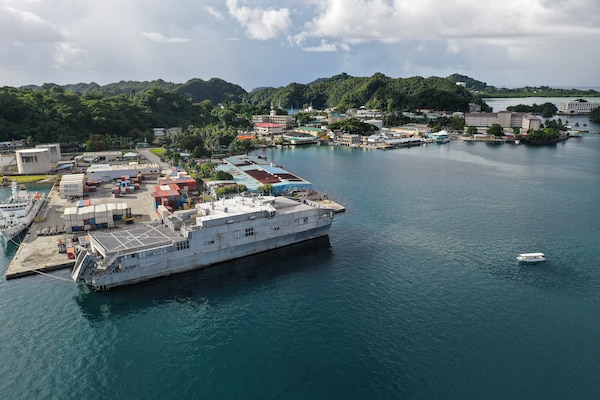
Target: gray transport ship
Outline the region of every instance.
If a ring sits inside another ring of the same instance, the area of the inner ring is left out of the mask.
[[[105,290],[196,269],[321,237],[327,236],[333,219],[334,211],[328,208],[319,208],[280,196],[248,197],[238,196],[234,198],[198,204],[192,209],[175,212],[163,218],[161,224],[145,225],[131,229],[91,234],[89,247],[79,249],[72,275],[74,282],[83,282],[98,290]]]

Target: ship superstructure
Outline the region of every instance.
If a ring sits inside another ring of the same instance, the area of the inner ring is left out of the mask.
[[[99,291],[209,266],[218,263],[255,254],[328,235],[334,212],[328,208],[319,208],[280,196],[269,196],[251,197],[237,196],[233,198],[198,204],[193,209],[175,212],[163,218],[161,224],[145,225],[131,229],[94,233],[90,234],[90,246],[86,249],[80,249],[72,275],[74,282],[84,282]]]
[[[44,194],[37,192],[30,192],[24,187],[18,185],[16,181],[12,181],[11,186],[11,196],[4,202],[0,203],[0,236],[8,241],[12,240],[24,230],[28,228],[34,220],[42,206],[44,201]]]

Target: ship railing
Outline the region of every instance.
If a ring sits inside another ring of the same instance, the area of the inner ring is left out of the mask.
[[[119,264],[116,260],[121,256],[117,254],[112,254],[111,256],[107,258],[102,261],[102,267],[104,267],[104,271],[101,275],[109,275],[113,273],[115,271]]]

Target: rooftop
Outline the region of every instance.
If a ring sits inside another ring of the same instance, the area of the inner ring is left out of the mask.
[[[256,191],[262,186],[268,184],[272,185],[275,191],[283,192],[287,191],[311,189],[313,185],[304,179],[293,174],[281,167],[267,161],[265,157],[261,156],[252,156],[243,155],[224,158],[225,164],[216,167],[220,170],[230,173],[233,177],[236,183],[245,185],[249,191]]]

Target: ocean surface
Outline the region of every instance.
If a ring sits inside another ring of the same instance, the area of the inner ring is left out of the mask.
[[[543,399],[595,399],[600,392],[600,135],[587,134],[581,139],[571,139],[552,146],[498,145],[460,142],[386,151],[319,146],[272,149],[255,152],[313,182],[315,188],[346,207],[346,213],[336,215],[328,240],[298,246],[190,273],[106,293],[95,293],[70,281],[68,270],[10,281],[0,279],[0,397],[7,399]],[[514,260],[518,253],[544,251],[547,263],[522,267]],[[15,248],[8,244],[0,260],[3,275]]]

